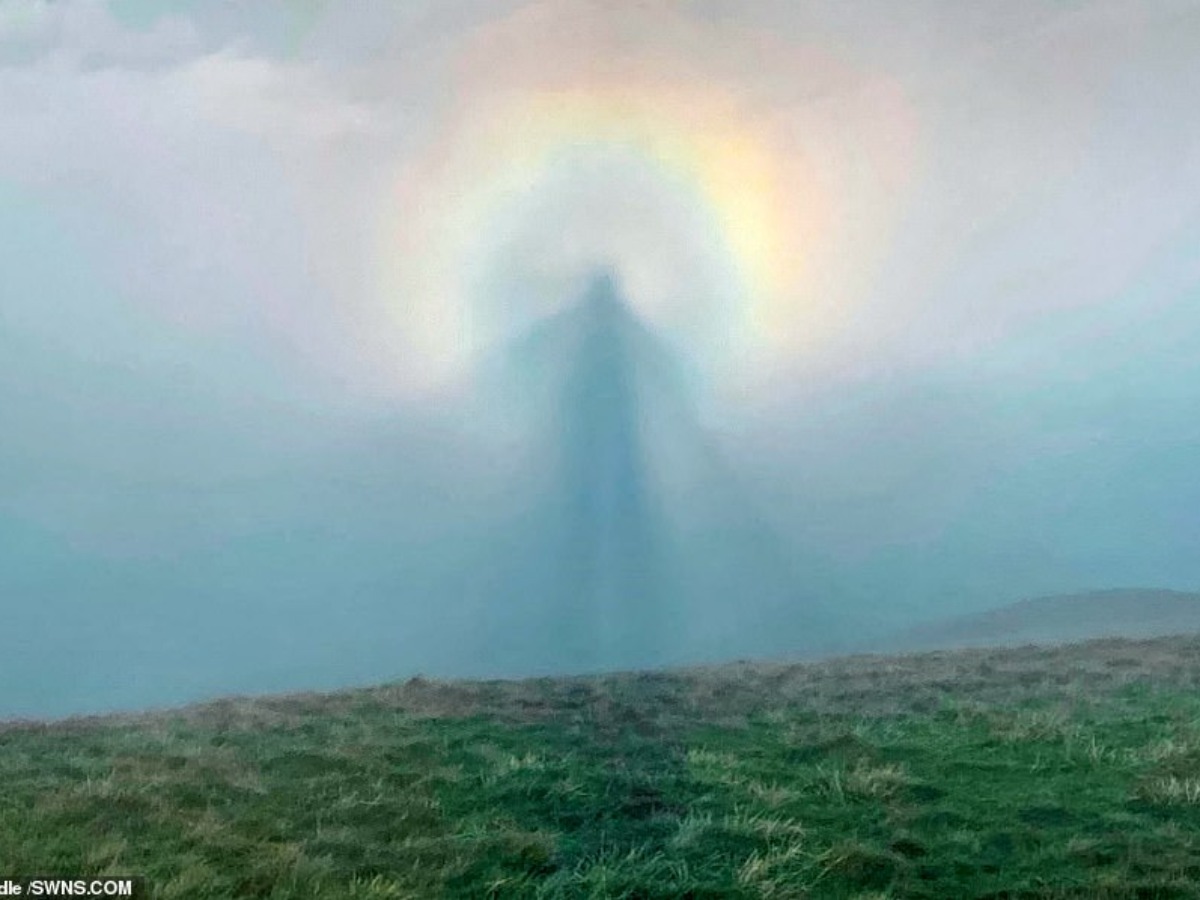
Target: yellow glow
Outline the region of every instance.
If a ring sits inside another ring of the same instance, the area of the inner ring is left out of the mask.
[[[789,342],[789,330],[799,326],[798,290],[805,269],[804,238],[819,229],[825,212],[795,157],[780,159],[766,131],[742,114],[733,100],[710,88],[647,88],[638,85],[516,92],[485,105],[462,109],[422,165],[409,170],[401,184],[401,215],[391,250],[407,262],[400,293],[420,303],[421,345],[436,352],[465,351],[473,342],[471,302],[461,276],[473,237],[494,230],[515,198],[530,190],[559,155],[579,146],[609,146],[635,151],[701,203],[716,224],[726,253],[735,262],[740,289],[739,322],[728,322],[729,332],[746,335],[760,345]]]

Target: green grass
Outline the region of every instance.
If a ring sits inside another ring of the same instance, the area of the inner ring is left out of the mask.
[[[702,670],[519,682],[443,683],[420,680],[360,691],[224,701],[162,713],[0,727],[0,874],[143,874],[156,897],[557,898],[1153,898],[1200,897],[1200,640],[1178,638],[1139,642],[1108,641],[1057,649],[989,650],[890,658],[854,658],[807,665],[735,665]]]

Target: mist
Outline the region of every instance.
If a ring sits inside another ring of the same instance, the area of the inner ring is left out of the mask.
[[[851,652],[912,624],[1052,593],[1120,587],[1200,589],[1200,353],[1200,120],[1191,111],[1200,86],[1200,12],[1194,3],[924,4],[903,14],[888,3],[729,3],[455,2],[321,6],[18,0],[0,12],[0,718],[165,706],[223,694],[332,688],[414,676],[510,677]]]

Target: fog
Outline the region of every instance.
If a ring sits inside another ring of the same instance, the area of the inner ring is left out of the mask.
[[[255,5],[15,0],[0,9],[0,718],[160,706],[231,693],[328,688],[414,676],[505,677],[853,651],[910,624],[1056,592],[1125,586],[1200,589],[1200,116],[1200,7],[1191,2],[947,3],[606,3],[566,0]]]

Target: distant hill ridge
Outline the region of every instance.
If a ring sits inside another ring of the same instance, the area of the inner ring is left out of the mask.
[[[885,644],[890,649],[930,649],[998,645],[1066,643],[1108,637],[1145,638],[1181,634],[1200,633],[1200,593],[1160,589],[1112,589],[1027,599],[996,609],[946,618],[906,630]]]

